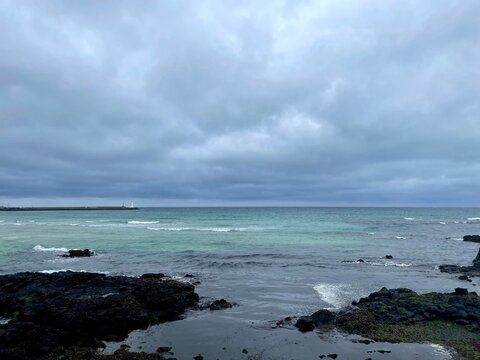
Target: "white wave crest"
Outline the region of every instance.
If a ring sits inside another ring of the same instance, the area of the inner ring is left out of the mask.
[[[107,271],[96,271],[82,270],[64,269],[54,269],[52,270],[42,270],[37,272],[47,274],[53,274],[53,273],[70,271],[74,272],[91,273],[108,274],[110,273]]]
[[[408,239],[406,237],[402,236],[393,236],[397,239],[403,239],[401,240],[406,239]]]
[[[444,225],[446,225],[446,222],[439,222],[439,224]]]
[[[247,231],[250,229],[246,228],[229,228],[211,227],[203,228],[181,227],[147,227],[148,230],[159,231],[194,231],[215,232],[238,232]]]
[[[159,231],[185,231],[192,230],[191,228],[183,227],[184,228],[166,227],[147,227],[148,230]]]
[[[375,235],[375,232],[369,232],[366,234],[371,235]]]
[[[33,247],[34,252],[35,251],[44,252],[68,252],[68,249],[66,248],[57,248],[53,247],[49,248],[44,247],[41,245],[37,245]]]
[[[128,221],[128,224],[156,224],[160,222],[158,221],[139,221],[131,220],[133,221]]]
[[[480,221],[480,217],[470,217],[472,218],[467,218],[468,221]]]
[[[388,261],[384,263],[382,262],[374,262],[370,263],[371,265],[376,266],[387,266],[404,267],[408,267],[412,266],[412,264],[400,263],[396,263],[392,261]]]
[[[405,220],[410,221],[416,220],[416,218],[412,217],[404,217]]]

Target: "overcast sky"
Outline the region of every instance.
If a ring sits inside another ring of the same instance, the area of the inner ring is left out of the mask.
[[[137,205],[246,205],[480,205],[480,4],[479,0],[249,1],[37,1],[1,0],[0,5],[0,202],[21,205],[112,203],[134,200]]]

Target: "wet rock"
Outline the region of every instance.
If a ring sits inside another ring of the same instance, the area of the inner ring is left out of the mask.
[[[362,263],[366,262],[362,259],[358,259],[357,262]]]
[[[166,346],[160,346],[162,347],[158,347],[156,351],[158,353],[170,353],[172,349],[172,347]]]
[[[480,243],[480,235],[467,235],[463,236],[463,241],[472,242]]]
[[[332,325],[334,322],[335,318],[335,314],[330,311],[326,309],[321,309],[310,316],[315,326],[326,325]]]
[[[331,354],[328,354],[327,357],[333,359],[335,359],[339,356],[335,353]]]
[[[471,282],[472,280],[467,276],[469,275],[462,275],[457,278],[460,280],[467,281]]]
[[[233,305],[224,299],[218,299],[220,300],[215,300],[206,306],[208,308],[213,311],[218,310],[222,310],[230,308],[232,308]]]
[[[393,256],[391,255],[386,255],[385,258],[388,259],[393,259]]]
[[[92,251],[88,249],[82,249],[84,250],[78,249],[71,249],[73,250],[68,250],[68,252],[67,253],[62,255],[62,257],[90,257],[94,255],[94,251]]]
[[[462,295],[468,295],[468,289],[464,288],[456,288],[454,289],[455,293],[455,294]]]
[[[434,293],[420,294],[408,289],[390,289],[382,288],[379,292],[371,293],[367,298],[362,298],[356,303],[357,309],[341,312],[337,316],[336,324],[350,332],[355,333],[369,332],[373,327],[377,326],[376,322],[389,323],[395,324],[437,320],[444,321],[451,321],[464,318],[473,327],[480,325],[480,299],[477,294],[470,293],[464,288],[457,288],[451,293]]]
[[[480,276],[480,248],[475,258],[472,263],[472,266],[466,266],[452,265],[448,264],[439,266],[439,270],[442,272],[456,274],[460,273],[466,275],[467,277]]]
[[[313,331],[315,327],[315,326],[314,322],[310,316],[301,316],[297,321],[295,324],[295,328],[296,327],[302,332],[306,332]]]
[[[96,273],[79,273],[67,271],[52,274],[32,273],[22,273],[0,276],[0,316],[12,318],[9,323],[0,327],[0,358],[7,358],[6,353],[12,353],[20,358],[37,359],[50,353],[56,348],[72,346],[80,346],[96,348],[103,345],[98,341],[119,341],[126,337],[131,330],[144,328],[152,324],[178,319],[186,309],[197,304],[198,298],[192,285],[168,279],[157,281],[161,277],[149,276],[139,278],[118,276],[108,276]]]
[[[367,345],[374,342],[374,341],[366,339],[359,339],[361,340],[356,340],[353,342],[358,343],[359,343]]]
[[[146,273],[140,276],[141,279],[153,279],[160,280],[166,277],[165,274],[161,273]]]

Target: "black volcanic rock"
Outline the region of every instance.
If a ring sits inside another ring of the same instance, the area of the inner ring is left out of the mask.
[[[466,235],[463,237],[463,241],[472,242],[480,243],[480,235]]]
[[[467,289],[463,288],[455,288],[455,291],[451,293],[434,293],[420,294],[408,289],[390,289],[382,288],[380,291],[372,293],[366,298],[362,298],[355,303],[358,308],[368,312],[378,322],[395,324],[404,323],[411,324],[411,323],[427,321],[449,321],[468,326],[471,331],[480,331],[480,297],[474,292],[469,293]],[[348,322],[348,320],[353,318],[351,314],[339,314],[339,322]]]
[[[468,266],[450,265],[451,264],[444,265],[440,265],[439,267],[440,272],[451,273],[457,274],[455,273],[464,274],[468,278],[474,276],[480,276],[480,248],[473,262],[473,266]],[[464,278],[460,279],[463,280],[467,280]]]
[[[69,251],[65,254],[61,256],[66,257],[89,257],[94,255],[94,252],[88,249],[82,249],[84,250],[78,249],[73,249],[71,250],[67,250]]]
[[[178,319],[188,307],[195,306],[198,302],[198,296],[194,291],[194,286],[169,279],[150,275],[142,278],[118,276],[108,276],[96,273],[80,273],[67,271],[52,274],[32,273],[22,273],[0,276],[0,316],[12,319],[9,323],[0,326],[0,359],[36,359],[49,354],[58,347],[81,346],[98,348],[104,340],[120,340],[126,337],[131,330],[144,328],[152,324]]]
[[[224,299],[218,299],[220,300],[215,300],[206,306],[208,308],[213,311],[216,310],[221,310],[225,309],[232,308],[232,304],[227,301]]]
[[[297,321],[295,324],[295,328],[296,327],[302,332],[314,331],[315,325],[311,316],[301,316]]]
[[[334,322],[335,318],[335,314],[332,312],[326,309],[321,309],[310,316],[315,325],[315,326],[328,325],[332,325]]]
[[[303,316],[299,318],[295,326],[302,331],[311,331],[316,326],[323,324],[334,324],[351,333],[367,334],[379,324],[410,324],[429,321],[447,321],[467,326],[470,331],[480,332],[480,297],[474,292],[470,292],[464,288],[457,288],[451,293],[439,293],[435,292],[424,294],[418,294],[412,290],[404,288],[394,289],[381,288],[382,289],[354,302],[355,307],[343,309],[335,314],[325,309],[319,311],[309,316]]]

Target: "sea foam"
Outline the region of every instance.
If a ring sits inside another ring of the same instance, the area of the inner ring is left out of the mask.
[[[141,221],[131,220],[133,221],[128,221],[128,224],[156,224],[160,222],[158,221]]]
[[[388,261],[386,262],[374,262],[370,263],[371,265],[376,266],[385,266],[404,267],[408,267],[412,266],[412,264],[402,263],[397,263],[392,261]]]
[[[350,285],[344,284],[338,284],[320,283],[313,286],[313,288],[318,294],[323,301],[331,305],[334,309],[338,309],[349,304],[353,299],[358,297],[358,290],[354,288]]]
[[[34,252],[35,251],[44,252],[68,252],[68,249],[66,248],[58,248],[52,247],[50,248],[44,247],[41,245],[37,245],[33,247]]]
[[[238,232],[247,231],[250,229],[246,228],[234,227],[233,228],[211,227],[202,228],[182,227],[147,227],[148,230],[159,231],[192,231],[213,232]]]
[[[110,273],[107,271],[100,271],[82,270],[64,269],[53,269],[51,270],[42,270],[37,272],[47,274],[53,274],[53,273],[70,271],[74,272],[89,273],[95,273],[104,274],[106,275]]]

